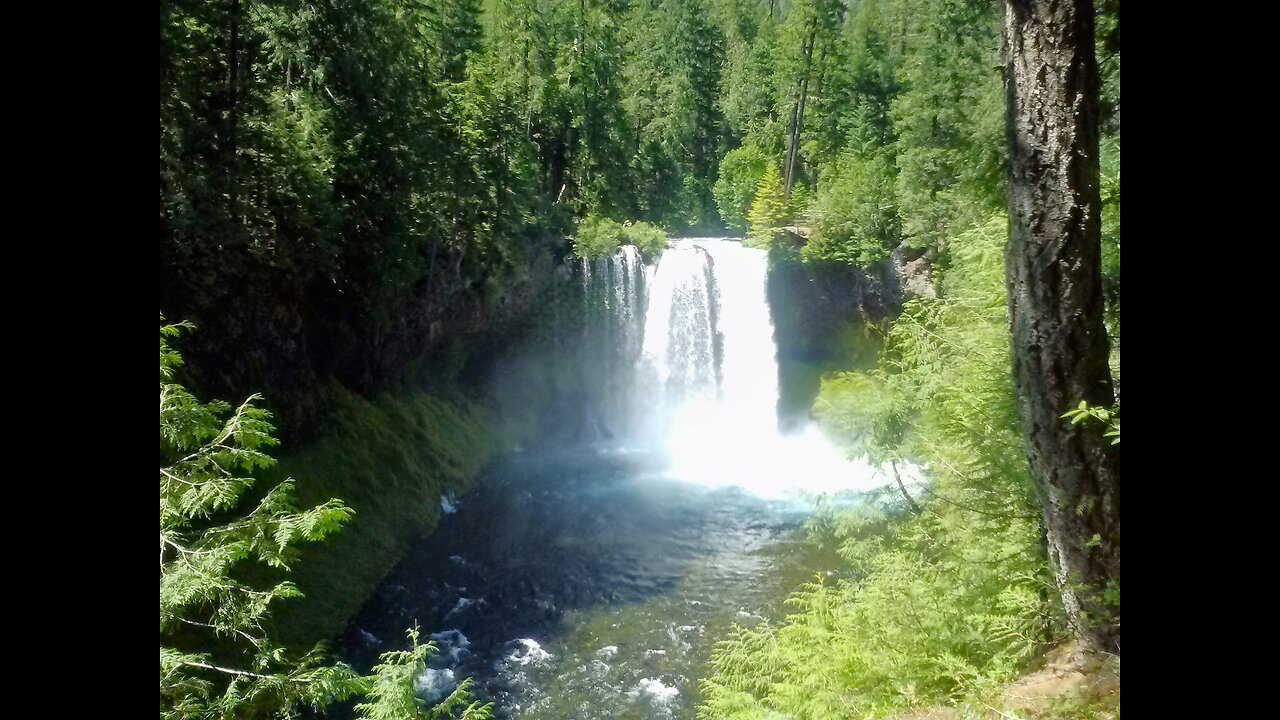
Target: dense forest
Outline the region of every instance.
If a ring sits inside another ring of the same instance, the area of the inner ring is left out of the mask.
[[[893,480],[849,503],[822,497],[803,525],[804,542],[831,566],[786,588],[785,610],[759,622],[730,624],[708,640],[705,670],[684,689],[693,704],[676,718],[886,718],[943,706],[966,717],[1119,717],[1120,2],[1048,3],[1016,0],[400,0],[167,0],[160,7],[161,502],[161,718],[298,716],[484,718],[509,716],[465,679],[438,696],[424,696],[421,671],[440,644],[412,625],[362,673],[332,645],[411,546],[453,510],[439,498],[461,496],[504,451],[577,441],[600,421],[583,410],[616,385],[625,339],[614,298],[641,288],[636,274],[674,253],[671,237],[732,236],[767,254],[781,409],[793,404],[845,452],[880,467]],[[1010,688],[1062,652],[1087,684],[1045,706],[1020,703]],[[596,307],[580,298],[603,279],[609,284]]]

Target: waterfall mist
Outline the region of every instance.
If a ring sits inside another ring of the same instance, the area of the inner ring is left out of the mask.
[[[591,440],[602,441],[612,450],[653,450],[663,458],[671,478],[710,487],[737,487],[759,497],[779,499],[801,494],[871,489],[889,481],[881,471],[860,460],[850,460],[811,422],[803,422],[786,434],[779,430],[777,345],[767,296],[768,266],[766,252],[724,237],[671,240],[655,267],[644,265],[636,250],[628,245],[611,256],[583,262],[583,301],[605,313],[583,331],[596,363],[605,363],[602,394]]]

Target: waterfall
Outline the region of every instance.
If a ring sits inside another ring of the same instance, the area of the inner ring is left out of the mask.
[[[644,312],[648,298],[647,287],[648,271],[638,250],[633,245],[625,245],[610,255],[581,260],[583,313],[587,321],[583,324],[584,347],[589,350],[583,368],[593,376],[594,384],[600,388],[602,396],[595,411],[588,410],[587,424],[594,440],[612,439],[630,433],[630,420],[635,389],[634,371],[641,352]]]
[[[777,349],[766,291],[768,265],[765,252],[725,238],[696,238],[670,241],[655,268],[646,265],[636,248],[627,244],[610,255],[581,261],[585,353],[580,384],[586,397],[583,433],[588,441],[657,449],[670,464],[671,477],[712,487],[735,486],[760,497],[787,498],[802,492],[816,493],[876,487],[889,481],[883,472],[859,460],[850,461],[811,423],[805,423],[796,434],[783,435],[777,426],[778,378]]]
[[[720,302],[711,255],[703,246],[677,243],[663,254],[654,279],[652,300],[647,310],[644,327],[643,361],[659,407],[670,407],[687,398],[708,398],[719,393],[721,382],[721,338],[717,326]]]
[[[713,487],[735,486],[762,497],[783,498],[802,492],[816,493],[881,486],[888,480],[881,471],[861,461],[850,461],[810,422],[797,434],[785,436],[779,431],[777,417],[778,383],[777,351],[766,292],[767,260],[765,251],[746,247],[732,239],[701,238],[673,241],[661,257],[652,285],[644,324],[643,343],[635,376],[645,439],[658,442],[670,456],[672,476]]]

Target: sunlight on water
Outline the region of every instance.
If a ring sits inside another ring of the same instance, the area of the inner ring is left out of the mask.
[[[850,460],[811,422],[794,435],[781,435],[777,425],[778,371],[772,321],[766,295],[767,261],[765,250],[744,247],[734,239],[700,238],[674,241],[662,257],[654,281],[645,324],[644,354],[641,360],[653,369],[639,381],[653,383],[649,394],[657,398],[651,423],[671,458],[671,476],[709,487],[735,486],[761,498],[782,499],[799,495],[870,489],[891,481],[884,472],[861,460]]]

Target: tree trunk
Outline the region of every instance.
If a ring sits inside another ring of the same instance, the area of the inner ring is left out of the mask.
[[[239,82],[239,29],[240,7],[239,0],[232,0],[230,4],[230,33],[227,57],[229,73],[228,80],[228,122],[227,163],[228,183],[228,210],[233,225],[238,224],[238,202],[237,133],[237,110]]]
[[[1120,574],[1119,448],[1101,436],[1104,429],[1091,421],[1074,425],[1059,416],[1085,399],[1090,405],[1113,405],[1101,287],[1098,108],[1099,82],[1095,53],[1093,9],[1091,0],[1005,0],[1006,127],[1009,150],[1008,196],[1010,232],[1006,261],[1014,372],[1025,449],[1042,508],[1049,550],[1071,627],[1084,649],[1119,653],[1119,608],[1103,600],[1103,589],[1118,589]]]
[[[794,178],[794,170],[800,137],[803,130],[803,119],[805,103],[808,92],[808,83],[812,59],[812,54],[817,32],[816,24],[802,45],[802,50],[805,60],[798,96],[792,108],[792,114],[788,132],[788,145],[785,163],[784,186],[784,201],[788,203]]]

